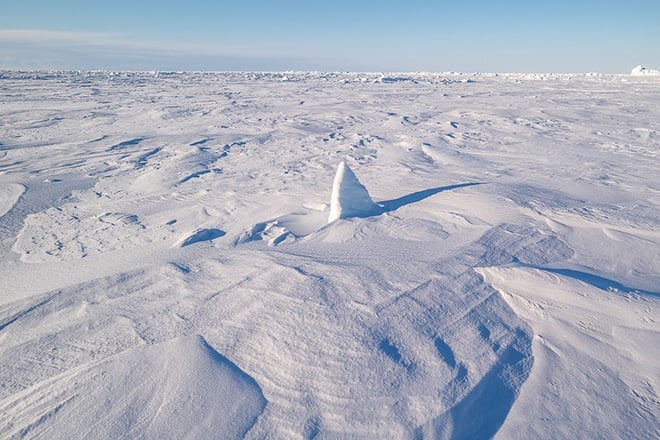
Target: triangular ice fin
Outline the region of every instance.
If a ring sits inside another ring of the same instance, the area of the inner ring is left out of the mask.
[[[330,207],[330,212],[328,220],[329,223],[341,218],[358,217],[366,217],[379,214],[383,212],[383,208],[374,202],[368,192],[345,162],[339,164],[333,184]]]

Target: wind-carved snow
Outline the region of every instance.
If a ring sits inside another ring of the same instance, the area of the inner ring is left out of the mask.
[[[242,438],[256,422],[266,405],[266,401],[258,385],[235,365],[211,347],[200,337],[182,337],[152,346],[139,346],[95,363],[80,366],[38,384],[0,402],[0,437],[46,437],[51,439],[144,437],[153,438],[212,438],[220,433],[227,438]]]
[[[373,201],[369,193],[346,163],[343,161],[339,163],[332,187],[332,191],[330,205],[330,211],[328,219],[329,223],[339,219],[354,217],[364,217],[378,214],[382,212],[382,208]]]
[[[200,229],[186,236],[180,240],[174,245],[177,247],[183,247],[191,245],[200,242],[207,241],[211,241],[217,238],[225,236],[225,232],[219,229],[215,228],[203,228],[205,229]]]
[[[181,437],[208,438],[581,438],[659,438],[657,311],[660,298],[660,234],[657,171],[660,83],[629,75],[470,75],[290,72],[260,73],[1,72],[0,78],[0,205],[5,212],[0,221],[0,437]]]
[[[546,427],[528,422],[529,415],[557,414],[566,419],[579,418],[582,422],[581,432],[588,437],[597,437],[606,432],[622,432],[629,438],[640,437],[639,426],[645,426],[657,415],[660,408],[655,390],[655,382],[648,382],[645,377],[656,376],[658,368],[646,360],[660,356],[656,340],[658,332],[653,309],[645,295],[660,295],[660,293],[623,291],[615,288],[601,289],[557,271],[525,267],[490,267],[477,270],[503,294],[505,299],[518,314],[533,326],[536,336],[533,342],[535,370],[527,385],[538,390],[540,395],[555,394],[556,377],[563,377],[561,388],[562,404],[533,395],[524,395],[517,404],[521,410],[501,433],[502,438],[517,436],[532,438],[546,437],[551,430]],[[623,343],[614,345],[602,341],[604,333],[613,335]],[[614,400],[605,397],[604,386],[618,397]],[[625,309],[629,315],[619,314],[620,309]],[[658,427],[650,429],[650,433],[658,433]]]
[[[244,231],[236,241],[236,245],[256,241],[266,241],[269,246],[276,246],[288,240],[306,236],[318,231],[327,223],[331,223],[339,219],[346,219],[356,217],[367,217],[380,214],[385,212],[384,208],[373,201],[366,188],[360,181],[345,161],[340,161],[332,185],[329,215],[325,216],[326,205],[318,205],[316,209],[306,209],[304,213],[294,213],[285,215],[272,220],[257,223]]]

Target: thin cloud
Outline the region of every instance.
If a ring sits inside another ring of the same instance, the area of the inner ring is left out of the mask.
[[[200,45],[185,44],[168,42],[153,42],[131,39],[129,35],[113,33],[91,32],[77,32],[42,30],[0,30],[0,44],[53,47],[54,46],[66,48],[97,48],[140,51],[156,51],[166,53],[185,53],[199,55],[219,55],[220,51],[218,49]]]
[[[73,32],[61,31],[39,30],[0,29],[0,42],[13,43],[30,43],[34,44],[45,43],[64,43],[86,45],[104,43],[116,39],[118,34],[93,32]]]
[[[15,69],[88,69],[167,70],[267,70],[312,69],[318,67],[318,62],[307,58],[273,54],[259,54],[244,48],[181,43],[175,42],[156,42],[137,39],[126,34],[93,32],[76,32],[41,30],[6,30],[0,30],[0,68]]]

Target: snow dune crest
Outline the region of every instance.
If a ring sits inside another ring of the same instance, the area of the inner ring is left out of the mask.
[[[25,186],[18,184],[10,183],[0,187],[0,217],[4,216],[15,205],[19,198],[25,191]]]

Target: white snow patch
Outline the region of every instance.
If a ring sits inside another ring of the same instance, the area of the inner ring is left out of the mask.
[[[100,215],[89,214],[82,212],[72,205],[66,205],[60,208],[51,208],[35,214],[28,215],[21,230],[17,236],[12,250],[20,255],[21,260],[25,262],[38,263],[47,261],[79,259],[91,255],[119,249],[131,248],[165,238],[169,235],[163,228],[155,228],[145,232],[146,226],[135,214],[112,212],[107,212]]]

